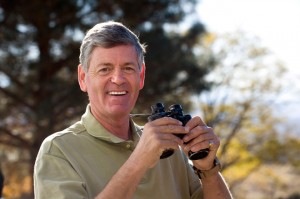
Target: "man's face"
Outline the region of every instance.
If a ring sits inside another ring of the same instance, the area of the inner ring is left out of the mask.
[[[139,92],[144,86],[144,75],[145,67],[143,64],[142,69],[138,69],[138,61],[137,54],[134,47],[129,45],[115,46],[117,47],[108,48],[96,47],[92,52],[90,59],[88,72],[86,74],[80,65],[78,68],[78,77],[81,90],[88,93],[92,114],[98,119],[113,119],[121,118],[128,115],[133,108],[137,99]]]

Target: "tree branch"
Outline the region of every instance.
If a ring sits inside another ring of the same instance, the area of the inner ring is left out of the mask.
[[[226,154],[229,144],[234,137],[238,132],[238,131],[240,128],[242,123],[245,118],[245,116],[248,110],[251,106],[252,105],[248,102],[245,102],[243,108],[242,106],[243,110],[240,113],[240,114],[236,123],[234,123],[234,126],[231,131],[226,140],[221,149],[222,154]]]
[[[1,143],[12,146],[20,148],[20,144],[26,147],[26,148],[30,148],[30,145],[27,140],[24,139],[19,136],[12,134],[10,130],[6,129],[7,128],[0,127],[0,132],[2,132],[12,138],[14,139],[10,142],[3,142],[2,138],[1,140],[0,138],[0,143]],[[13,141],[17,141],[17,143],[11,142]]]
[[[15,101],[31,109],[33,109],[33,106],[25,101],[25,99],[20,97],[20,96],[17,95],[2,87],[0,87],[0,91],[4,93],[7,96],[11,98]]]

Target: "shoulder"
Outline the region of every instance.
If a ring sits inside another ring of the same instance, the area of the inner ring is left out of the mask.
[[[52,134],[45,138],[41,145],[40,150],[41,151],[45,152],[43,153],[48,153],[54,145],[55,146],[59,145],[63,143],[68,143],[67,140],[71,141],[72,139],[76,139],[76,137],[82,133],[86,132],[84,125],[79,121],[80,122],[77,122],[71,126],[61,131],[56,132]]]

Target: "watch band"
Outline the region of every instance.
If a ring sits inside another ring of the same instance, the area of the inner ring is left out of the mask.
[[[195,173],[199,178],[200,179],[204,179],[211,176],[215,174],[221,170],[221,166],[220,162],[217,157],[214,160],[213,165],[215,166],[209,170],[200,170],[194,166],[193,167]]]

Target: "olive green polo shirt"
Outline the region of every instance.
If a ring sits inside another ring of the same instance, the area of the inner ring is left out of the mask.
[[[115,136],[105,129],[94,117],[87,105],[87,109],[81,120],[68,128],[62,131],[53,134],[46,138],[42,144],[35,163],[34,172],[34,190],[36,199],[62,199],[60,198],[72,199],[93,198],[99,194],[104,188],[111,178],[129,157],[137,144],[139,140],[140,127],[130,121],[133,134],[132,140],[128,141],[123,140]],[[202,190],[198,179],[192,170],[185,155],[180,151],[176,151],[171,157],[160,160],[155,167],[147,171],[138,186],[134,195],[133,199],[175,199],[202,198]]]

